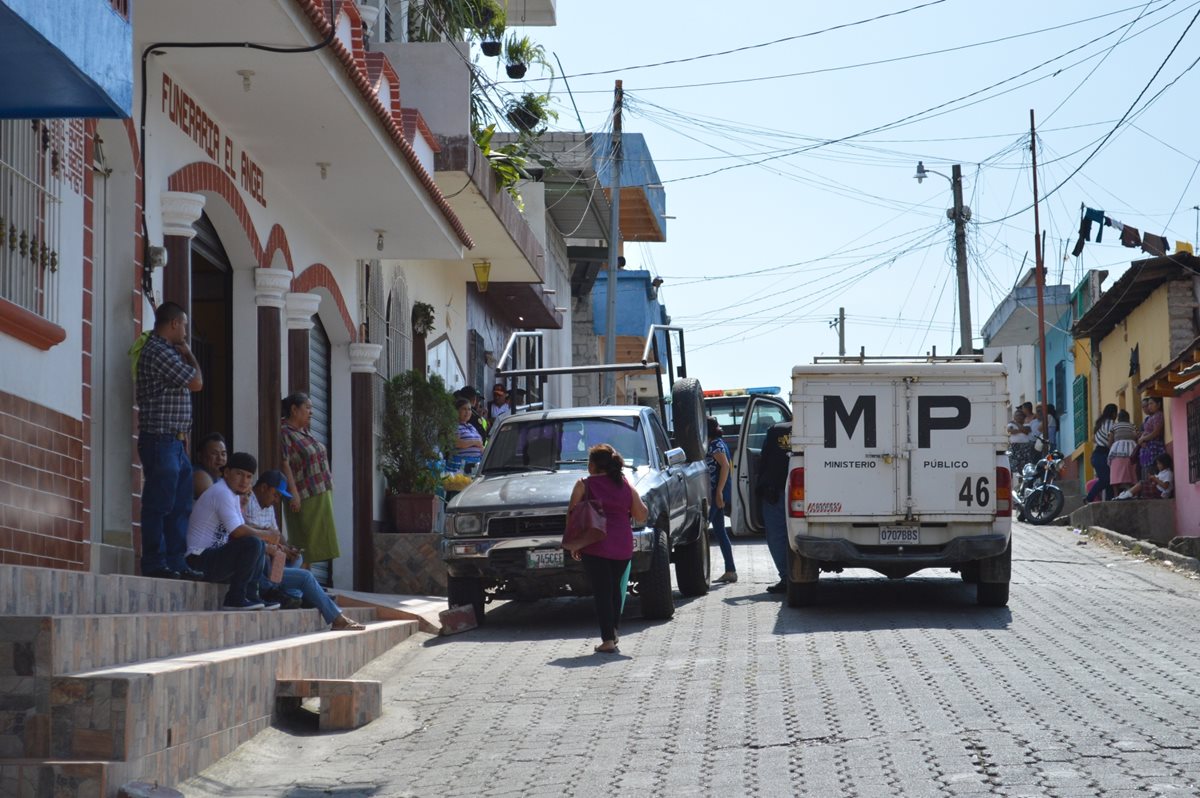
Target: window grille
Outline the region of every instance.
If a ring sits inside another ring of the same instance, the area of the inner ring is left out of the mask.
[[[1200,397],[1187,402],[1187,435],[1189,482],[1193,483],[1200,482]]]
[[[0,297],[53,322],[58,320],[58,270],[61,264],[61,199],[64,182],[74,182],[74,147],[81,144],[82,127],[76,130],[69,120],[0,120]],[[79,143],[69,140],[76,135],[80,137]]]
[[[1088,397],[1087,378],[1083,375],[1079,375],[1074,380],[1072,393],[1073,401],[1074,441],[1076,445],[1080,445],[1089,439]]]

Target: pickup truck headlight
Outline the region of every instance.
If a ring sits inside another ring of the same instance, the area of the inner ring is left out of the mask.
[[[454,513],[447,516],[447,526],[449,534],[458,535],[468,535],[479,534],[482,530],[482,515],[471,513]]]

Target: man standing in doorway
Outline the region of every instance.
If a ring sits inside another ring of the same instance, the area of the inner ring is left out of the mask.
[[[493,427],[505,417],[511,413],[511,409],[506,388],[502,383],[497,383],[493,389],[493,396],[492,401],[488,408],[488,417]]]
[[[192,425],[191,394],[203,388],[201,369],[188,344],[188,317],[182,306],[167,301],[156,310],[154,328],[137,355],[136,374],[136,398],[139,410],[138,452],[143,472],[141,503],[141,572],[143,576],[166,578],[202,578],[186,564],[187,527],[193,499],[192,470],[187,451],[187,437]]]

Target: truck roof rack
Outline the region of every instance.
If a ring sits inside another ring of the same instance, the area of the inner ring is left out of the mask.
[[[861,364],[870,363],[874,364],[891,363],[960,363],[983,362],[982,354],[958,355],[939,355],[934,353],[923,355],[891,355],[869,356],[862,355],[848,356],[815,356],[812,364]]]

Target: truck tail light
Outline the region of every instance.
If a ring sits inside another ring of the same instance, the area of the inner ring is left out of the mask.
[[[790,472],[788,490],[788,507],[790,516],[796,518],[805,518],[805,490],[804,467],[797,467]]]
[[[1001,467],[997,467],[996,472],[996,517],[1011,517],[1012,494],[1011,493],[1011,475],[1008,468]]]

